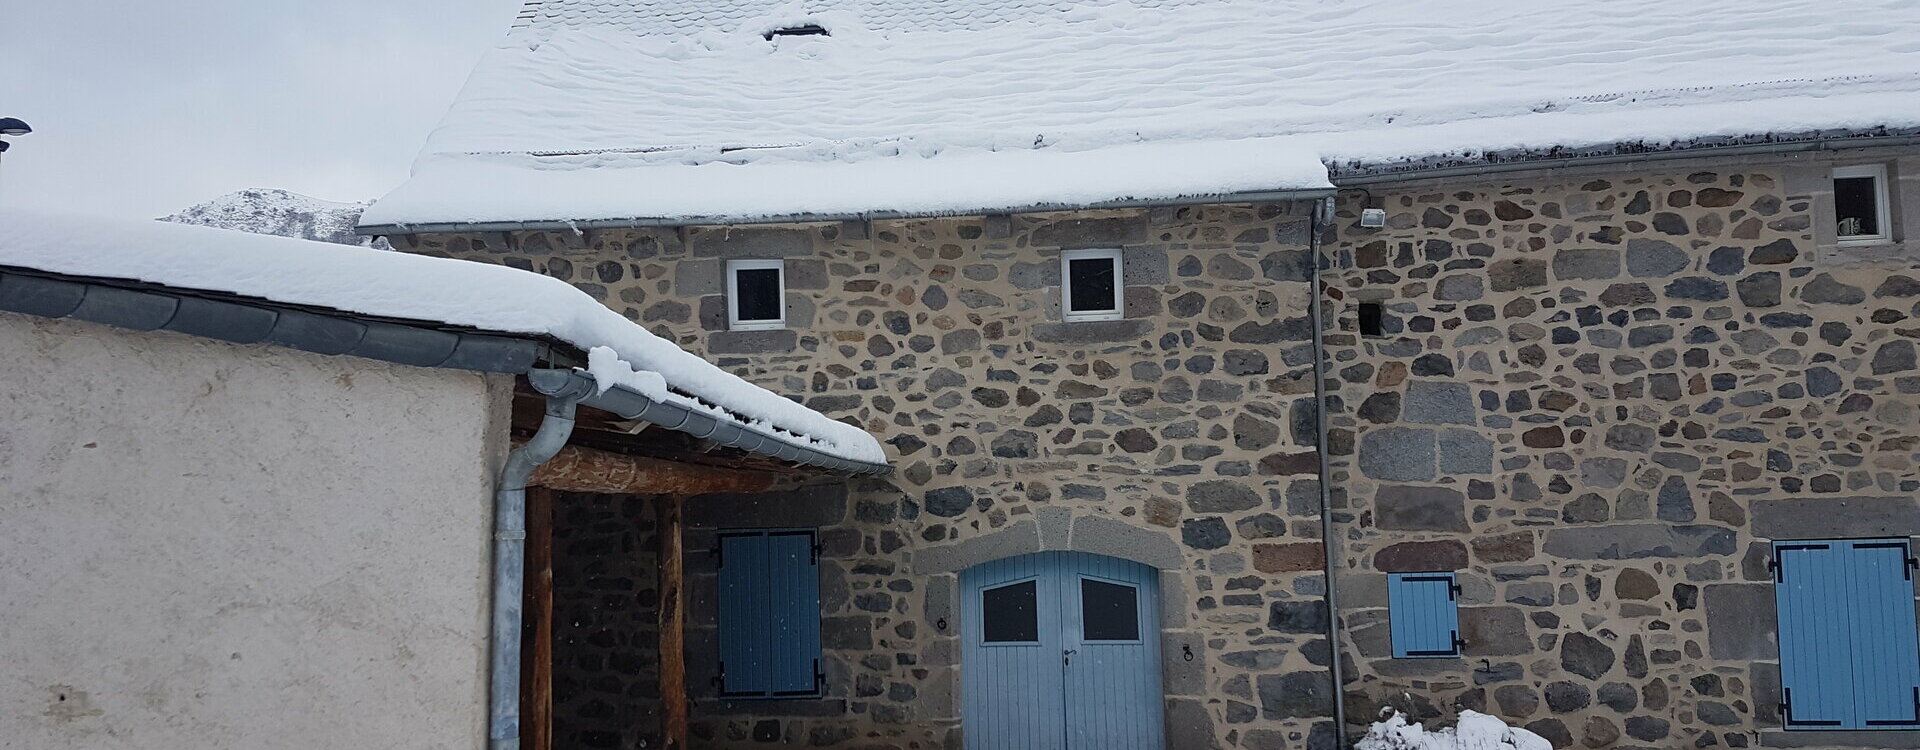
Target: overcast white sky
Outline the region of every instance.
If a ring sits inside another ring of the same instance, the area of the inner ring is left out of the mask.
[[[371,200],[398,184],[480,54],[501,40],[522,0],[0,0],[0,115],[22,118],[37,132],[16,139],[0,164],[0,205],[151,218],[246,187],[277,187],[332,200]]]

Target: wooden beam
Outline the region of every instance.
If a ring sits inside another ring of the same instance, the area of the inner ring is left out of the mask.
[[[684,580],[682,542],[682,498],[673,494],[656,498],[658,518],[656,532],[659,542],[659,604],[658,608],[659,656],[658,680],[663,717],[663,747],[667,750],[684,750],[687,746],[687,726],[688,708],[684,643]]]
[[[551,750],[553,741],[552,685],[553,671],[553,490],[531,486],[527,491],[524,612],[522,672],[521,750]]]
[[[553,458],[535,469],[529,484],[565,491],[609,494],[690,495],[729,492],[759,492],[770,488],[778,477],[770,473],[689,464],[635,456],[570,445],[564,448]]]

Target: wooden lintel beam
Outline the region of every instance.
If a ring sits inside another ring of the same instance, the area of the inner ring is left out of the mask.
[[[529,484],[564,491],[612,494],[637,494],[682,496],[729,492],[757,492],[767,490],[775,483],[776,475],[764,472],[729,469],[634,456],[571,445],[562,449],[555,457],[536,468]]]
[[[668,495],[656,499],[658,517],[656,531],[659,547],[658,570],[659,579],[658,628],[658,686],[662,711],[663,746],[668,750],[686,750],[688,738],[688,707],[684,642],[684,582],[682,534],[682,497]]]

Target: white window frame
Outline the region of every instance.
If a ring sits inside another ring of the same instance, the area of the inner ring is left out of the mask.
[[[1835,192],[1835,234],[1838,245],[1851,246],[1886,244],[1892,241],[1892,233],[1890,205],[1890,188],[1887,178],[1887,170],[1885,164],[1868,164],[1833,168],[1831,175],[1831,180],[1866,178],[1873,178],[1874,184],[1877,234],[1844,236],[1838,234],[1837,188]]]
[[[739,259],[728,261],[726,266],[727,280],[727,303],[729,329],[737,331],[772,330],[786,328],[784,261],[779,259]],[[738,272],[746,270],[765,270],[769,269],[778,271],[777,297],[779,317],[775,319],[740,320],[739,313]]]
[[[1061,295],[1060,302],[1063,320],[1071,322],[1120,320],[1124,318],[1124,267],[1121,250],[1116,248],[1095,248],[1062,251],[1060,264],[1061,282]],[[1105,259],[1112,261],[1114,272],[1113,308],[1106,310],[1084,311],[1075,312],[1071,307],[1072,293],[1071,262],[1078,260],[1092,260]]]

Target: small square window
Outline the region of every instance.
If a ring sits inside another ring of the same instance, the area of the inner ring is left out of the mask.
[[[1122,298],[1124,287],[1122,273],[1121,252],[1117,249],[1082,249],[1062,252],[1062,292],[1063,318],[1068,321],[1118,320],[1122,318]]]
[[[1832,173],[1836,235],[1840,245],[1876,244],[1891,240],[1887,176],[1885,166],[1876,164],[1835,168]]]
[[[1357,317],[1359,330],[1362,336],[1375,337],[1383,335],[1384,329],[1384,309],[1382,304],[1378,302],[1363,302],[1358,305]]]
[[[784,263],[779,260],[735,260],[727,262],[729,326],[733,330],[764,330],[784,328]]]
[[[1454,573],[1449,572],[1427,573],[1392,573],[1388,578],[1389,620],[1393,654],[1395,658],[1439,658],[1459,656],[1463,645],[1460,638]]]

